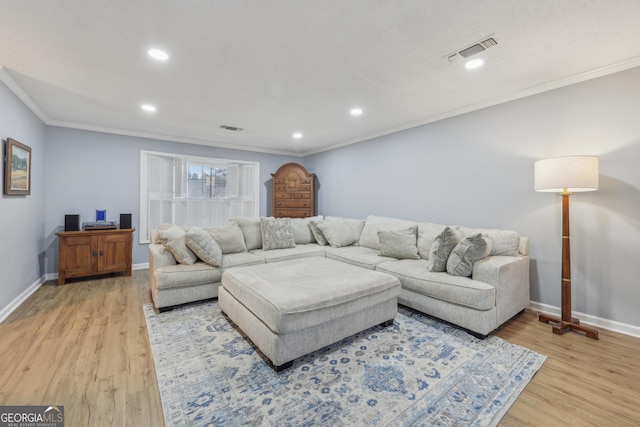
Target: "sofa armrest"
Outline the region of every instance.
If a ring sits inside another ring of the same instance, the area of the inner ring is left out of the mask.
[[[497,323],[499,325],[503,323],[528,306],[530,299],[530,286],[529,275],[530,261],[528,256],[492,256],[476,262],[473,267],[472,278],[489,284],[495,287],[496,293]]]
[[[163,244],[151,243],[149,246],[149,261],[150,271],[153,273],[156,269],[164,266],[168,266],[175,265],[177,262],[175,258],[167,248]]]

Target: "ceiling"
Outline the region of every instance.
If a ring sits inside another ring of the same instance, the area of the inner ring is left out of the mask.
[[[634,0],[397,0],[244,0],[240,1],[112,0],[0,0],[2,20],[0,27],[0,77],[46,124],[257,151],[303,155],[368,139],[591,78],[640,65],[640,1]],[[475,70],[465,70],[463,58],[450,63],[445,57],[488,37],[493,36],[498,44],[469,59],[484,58],[485,65]],[[165,62],[154,60],[146,54],[149,48],[163,48],[171,57]],[[139,106],[150,102],[157,107],[156,113],[143,112]],[[354,118],[348,112],[355,106],[362,108],[363,114]],[[243,128],[239,133],[219,128],[221,124]],[[293,139],[293,132],[302,132],[302,139]]]

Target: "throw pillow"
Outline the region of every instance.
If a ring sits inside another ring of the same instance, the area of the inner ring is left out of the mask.
[[[462,233],[459,229],[455,229],[447,226],[434,240],[433,244],[432,244],[427,265],[428,270],[434,272],[446,272],[446,265],[450,254],[457,244],[462,238]]]
[[[449,274],[455,276],[462,276],[466,277],[471,276],[474,262],[484,258],[490,254],[492,244],[489,238],[479,233],[473,236],[465,238],[457,244],[451,253],[447,261],[446,269]]]
[[[394,230],[380,231],[377,233],[380,246],[380,255],[400,259],[419,259],[417,247],[417,225],[404,230]]]
[[[229,225],[219,228],[206,229],[216,241],[221,249],[223,254],[243,252],[247,252],[247,249],[242,232],[239,227],[235,222],[231,222]]]
[[[211,234],[200,228],[194,227],[185,233],[185,239],[187,247],[192,250],[195,254],[199,258],[204,262],[215,267],[221,266],[222,260],[222,250]]]
[[[317,225],[320,230],[331,247],[342,247],[352,245],[358,241],[364,225],[365,220],[342,218],[323,222]]]
[[[366,218],[364,227],[359,238],[358,245],[377,250],[380,250],[380,243],[378,234],[380,231],[397,230],[404,230],[418,224],[412,221],[393,218],[370,215]]]
[[[314,216],[316,217],[298,218],[291,218],[291,225],[292,231],[294,238],[295,244],[306,244],[315,243],[316,241],[309,226],[310,221],[316,220],[320,220],[323,218],[320,216]]]
[[[294,238],[290,218],[261,218],[262,226],[262,232],[263,250],[268,250],[290,248],[296,247]]]
[[[324,246],[328,244],[328,243],[322,232],[318,227],[318,225],[323,222],[321,221],[310,221],[308,225],[310,230],[312,233],[315,240],[319,245]]]
[[[243,235],[247,249],[247,250],[260,249],[262,248],[262,241],[261,222],[259,217],[252,217],[244,216],[242,217],[234,217],[230,218],[230,222],[235,222],[239,227]]]
[[[161,240],[164,245],[173,255],[178,263],[183,264],[194,264],[197,260],[196,255],[187,247],[185,237],[186,233],[184,229],[175,225],[173,225],[168,228],[159,230],[159,235]]]

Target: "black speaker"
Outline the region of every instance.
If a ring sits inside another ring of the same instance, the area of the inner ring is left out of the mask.
[[[69,215],[65,215],[65,231],[79,231],[80,229],[80,215],[76,214],[71,214]]]
[[[132,214],[120,214],[120,229],[131,229],[132,227]]]

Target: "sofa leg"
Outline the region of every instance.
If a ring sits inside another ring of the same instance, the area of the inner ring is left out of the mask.
[[[380,326],[383,327],[388,327],[392,325],[393,325],[394,319],[390,319],[386,321],[381,323]]]
[[[294,361],[292,360],[290,361],[285,363],[277,366],[274,365],[274,370],[277,372],[281,372],[282,370],[290,368],[293,364]]]
[[[479,339],[482,340],[486,339],[489,335],[485,335],[468,330],[466,330],[466,332]]]
[[[161,307],[158,309],[159,313],[163,313],[165,312],[172,311],[174,308],[174,306],[167,306],[165,307]]]

